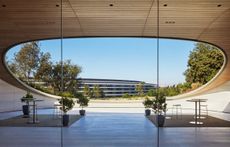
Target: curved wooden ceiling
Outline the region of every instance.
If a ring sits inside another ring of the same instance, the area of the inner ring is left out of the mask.
[[[103,37],[107,36],[120,37],[155,37],[157,32],[156,4],[156,0],[63,0],[63,31],[64,37]],[[230,0],[160,0],[160,37],[179,38],[204,41],[214,44],[223,49],[228,59],[230,56]],[[18,87],[23,88],[9,73],[4,65],[4,53],[13,45],[31,40],[35,40],[51,38],[60,38],[61,13],[60,0],[0,0],[0,52],[1,58],[0,69],[0,78]],[[227,61],[226,67],[219,77],[208,86],[202,92],[215,88],[230,80],[230,63]]]

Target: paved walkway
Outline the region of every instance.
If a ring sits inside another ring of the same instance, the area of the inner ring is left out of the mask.
[[[122,113],[88,113],[87,116],[81,119],[68,128],[63,128],[63,142],[65,147],[155,147],[156,145],[157,128],[141,114]],[[160,130],[160,145],[163,147],[230,147],[230,128],[164,128]],[[0,147],[59,147],[61,142],[61,128],[39,127],[35,128],[33,127],[0,127]]]

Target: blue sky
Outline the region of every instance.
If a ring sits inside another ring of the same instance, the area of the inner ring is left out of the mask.
[[[86,78],[98,78],[119,79],[136,80],[148,82],[152,83],[156,83],[156,64],[157,66],[156,57],[156,39],[138,38],[80,38],[76,39],[64,39],[63,44],[63,55],[64,59],[71,59],[73,63],[77,64],[82,67],[82,72],[79,77]],[[184,82],[184,77],[183,73],[186,69],[189,53],[194,47],[195,42],[189,41],[176,40],[168,39],[160,39],[160,85],[162,86],[171,85],[179,83]],[[60,40],[49,40],[47,41],[41,41],[40,44],[41,50],[44,52],[50,52],[54,62],[60,60]],[[20,49],[20,45],[13,48],[7,53],[7,57],[11,59],[13,54]]]

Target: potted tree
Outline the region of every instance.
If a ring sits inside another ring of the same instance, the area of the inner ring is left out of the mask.
[[[82,109],[80,110],[79,111],[80,115],[83,116],[85,115],[85,109],[84,111],[83,108],[88,106],[89,99],[83,95],[79,95],[79,97],[77,101],[77,102],[80,106]]]
[[[158,127],[163,127],[165,120],[165,115],[164,115],[166,111],[167,107],[166,101],[166,97],[165,94],[161,93],[159,93],[153,101],[153,103],[152,107],[154,112],[155,112],[156,116],[156,123]]]
[[[62,106],[59,108],[64,112],[62,121],[63,125],[64,126],[68,126],[69,122],[69,115],[66,113],[73,108],[75,104],[73,99],[73,95],[67,92],[65,92],[61,94],[62,98],[58,100],[60,101],[59,102]]]
[[[151,112],[150,108],[152,108],[153,104],[153,100],[152,100],[149,98],[147,96],[143,102],[144,107],[145,105],[145,115],[148,116],[152,113]]]
[[[21,98],[21,102],[26,103],[26,104],[22,106],[22,109],[24,117],[29,117],[29,112],[30,114],[29,107],[29,102],[30,102],[34,99],[32,94],[29,92],[27,92],[26,95]]]

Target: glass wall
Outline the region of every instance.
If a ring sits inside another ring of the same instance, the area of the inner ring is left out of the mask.
[[[14,41],[20,45],[13,47],[6,55],[7,68],[2,68],[12,74],[5,77],[0,82],[1,101],[0,106],[0,117],[1,143],[6,146],[106,146],[205,146],[209,145],[228,146],[229,128],[229,115],[222,112],[228,97],[219,102],[216,97],[223,96],[228,96],[226,91],[207,95],[198,96],[193,94],[220,73],[224,63],[223,53],[210,44],[181,40],[173,40],[168,38],[182,38],[189,39],[202,37],[200,24],[211,21],[209,17],[203,18],[207,12],[203,12],[202,7],[208,7],[203,3],[187,2],[192,6],[185,9],[181,3],[164,2],[159,0],[151,2],[136,1],[131,5],[122,1],[106,4],[101,1],[94,4],[95,1],[61,1],[27,2],[15,2],[3,4],[0,10],[4,15],[0,16],[5,19],[3,29],[7,31],[7,26],[13,29],[2,40],[10,44],[11,36],[15,37]],[[179,18],[180,14],[193,14],[185,19]],[[194,25],[186,32],[180,31],[192,23]],[[109,30],[112,24],[117,25],[113,28],[119,31]],[[146,8],[150,10],[146,13],[140,13]],[[128,34],[123,34],[126,30],[130,30]],[[75,37],[92,37],[90,38],[73,38]],[[221,4],[214,7],[220,8]],[[105,11],[111,12],[105,15]],[[138,36],[132,38],[126,36]],[[109,36],[120,36],[115,38]],[[117,20],[112,20],[115,16]],[[125,19],[129,19],[129,24]],[[219,127],[227,127],[223,129]]]
[[[0,109],[1,115],[1,119],[0,123],[1,127],[1,146],[61,146],[61,135],[62,119],[59,114],[61,111],[54,105],[58,102],[58,97],[54,95],[50,95],[55,90],[51,88],[54,82],[50,77],[50,73],[52,70],[52,65],[61,61],[61,52],[60,39],[52,40],[49,45],[45,42],[36,41],[42,39],[46,39],[61,38],[61,1],[35,1],[26,1],[5,1],[2,5],[1,1],[1,19],[4,20],[4,25],[1,26],[1,31],[5,32],[5,36],[1,36],[1,47],[1,51],[5,50],[13,44],[15,45],[6,55],[5,63],[7,64],[6,68],[1,67],[1,71],[6,73],[0,82],[1,104]],[[48,47],[51,44],[53,48]]]

